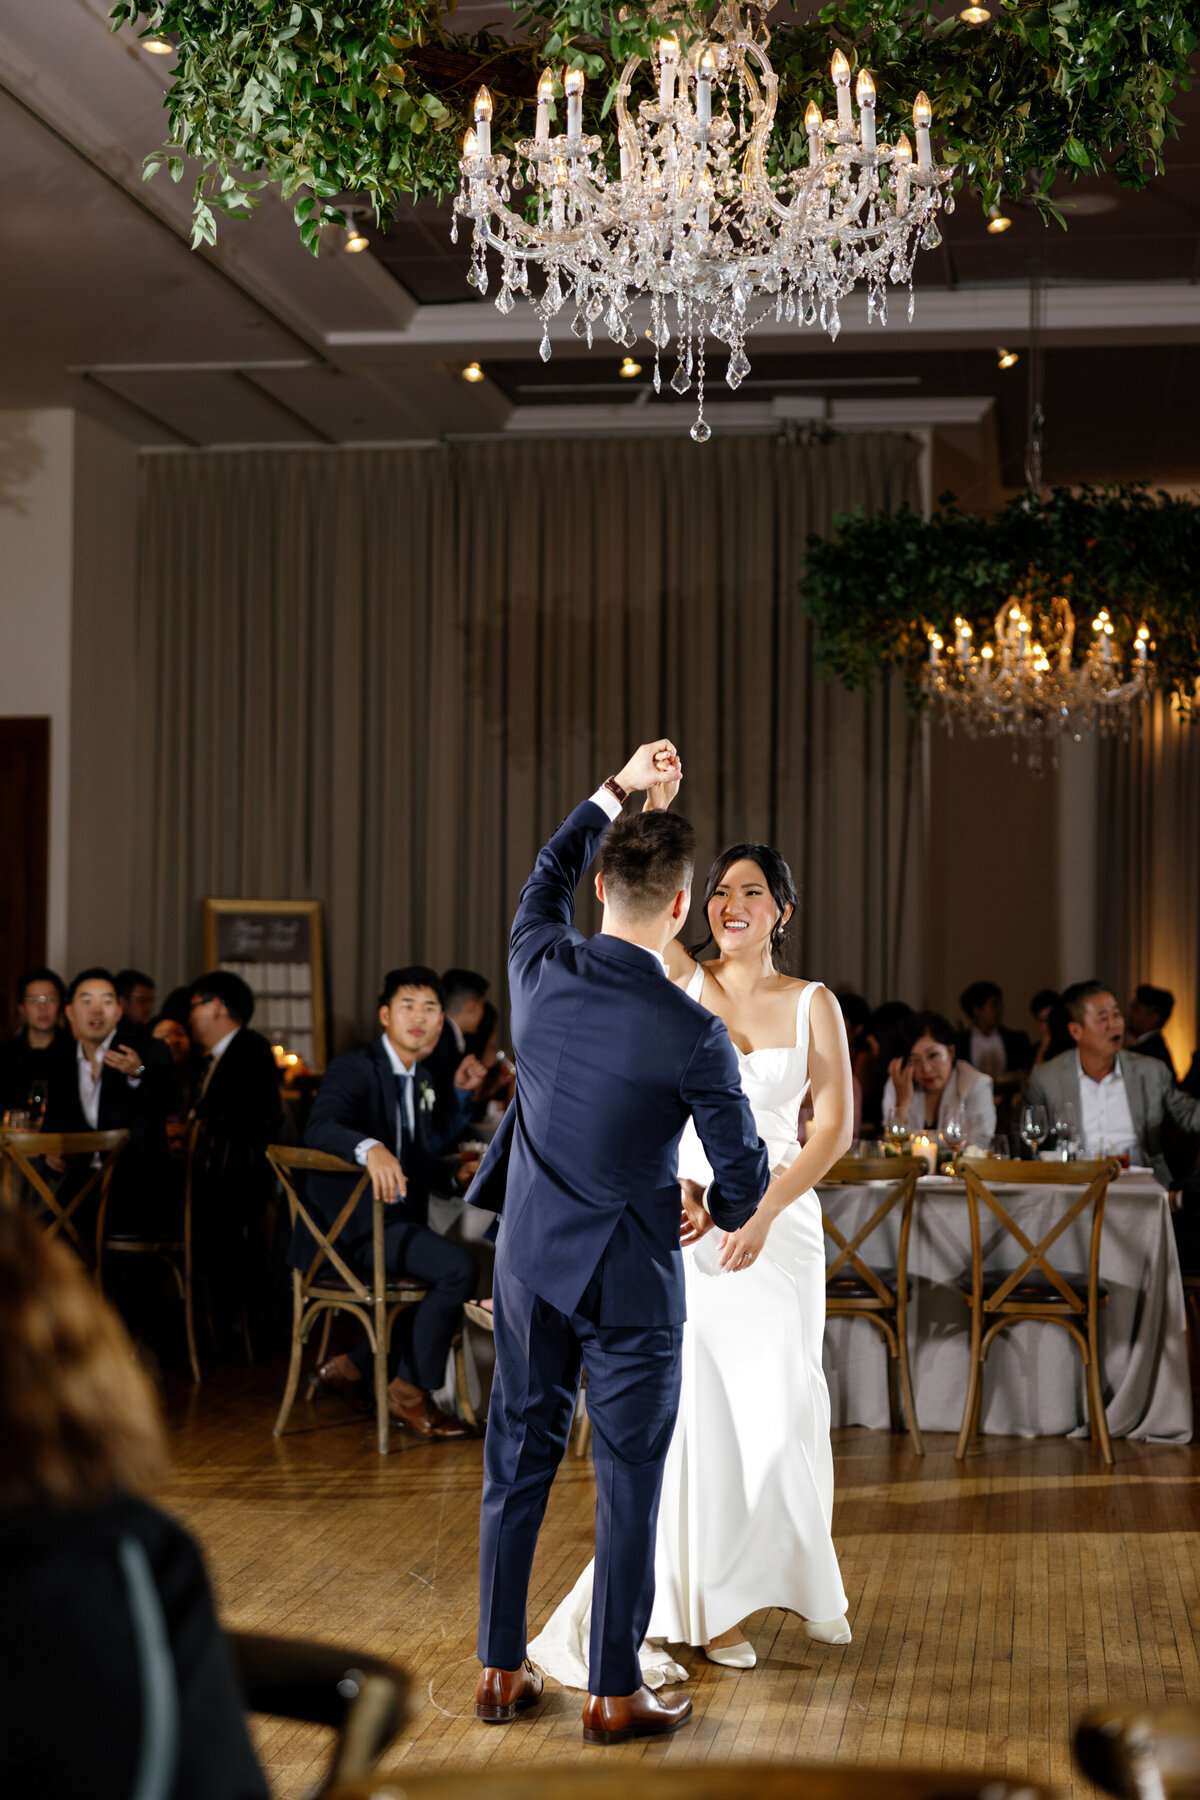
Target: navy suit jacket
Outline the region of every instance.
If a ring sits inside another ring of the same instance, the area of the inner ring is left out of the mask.
[[[365,1138],[374,1138],[396,1153],[397,1100],[394,1071],[380,1040],[339,1055],[326,1067],[305,1129],[305,1145],[354,1163],[356,1146]],[[431,1145],[430,1113],[422,1103],[422,1091],[432,1097],[433,1088],[419,1063],[414,1070],[417,1087],[414,1095],[415,1135],[406,1160],[407,1196],[386,1208],[385,1220],[424,1225],[431,1188],[454,1192],[455,1166],[436,1155]],[[306,1197],[323,1223],[332,1223],[353,1185],[349,1177],[308,1175],[305,1184]],[[346,1248],[370,1249],[373,1203],[368,1185],[345,1229]],[[306,1267],[314,1251],[308,1230],[298,1222],[289,1259],[294,1266]]]
[[[679,1238],[678,1141],[691,1114],[715,1175],[707,1203],[718,1226],[734,1230],[753,1213],[769,1181],[768,1157],[742,1089],[736,1056],[723,1023],[671,983],[651,953],[608,934],[587,939],[572,925],[575,890],[610,823],[604,811],[590,800],[574,810],[540,854],[520,899],[510,941],[509,974],[518,1093],[485,1157],[468,1197],[497,1211],[497,1189],[505,1183],[497,1257],[523,1284],[562,1312],[573,1313],[597,1270],[601,1278],[597,1325],[649,1327],[681,1323],[686,1312]]]

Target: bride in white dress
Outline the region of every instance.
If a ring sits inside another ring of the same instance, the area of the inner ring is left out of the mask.
[[[773,1181],[752,1219],[736,1233],[717,1233],[698,1198],[711,1176],[690,1122],[679,1147],[687,1226],[683,1234],[687,1308],[679,1414],[664,1476],[657,1532],[655,1604],[641,1656],[645,1682],[653,1687],[687,1678],[664,1644],[702,1645],[710,1659],[739,1669],[754,1666],[755,1652],[743,1639],[741,1621],[761,1608],[782,1607],[802,1615],[808,1636],[827,1643],[849,1643],[845,1596],[830,1531],[833,1495],[829,1397],[822,1368],[825,1251],[820,1204],[812,1189],[852,1140],[852,1079],[841,1011],[827,988],[780,974],[774,960],[796,903],[787,862],[767,846],[742,844],[719,856],[709,875],[704,902],[707,927],[719,954],[702,965],[675,943],[666,952],[671,977],[727,1025],[759,1131],[770,1152]],[[531,1660],[566,1686],[587,1688],[591,1564],[528,1650]],[[798,1110],[811,1089],[814,1116],[803,1148],[797,1140]],[[662,807],[674,794],[656,789],[649,799]]]

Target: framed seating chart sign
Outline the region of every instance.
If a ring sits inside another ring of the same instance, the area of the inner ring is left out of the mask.
[[[246,981],[256,998],[253,1026],[286,1054],[297,1056],[312,1070],[323,1070],[327,1057],[322,902],[315,900],[275,900],[208,897],[203,901],[204,967],[228,969]]]

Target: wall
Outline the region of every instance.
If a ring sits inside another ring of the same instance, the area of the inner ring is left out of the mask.
[[[48,716],[51,742],[47,947],[50,964],[67,972],[90,960],[127,961],[134,951],[135,924],[130,871],[135,828],[132,797],[136,717],[133,655],[136,536],[136,452],[125,441],[67,409],[0,412],[0,716]]]

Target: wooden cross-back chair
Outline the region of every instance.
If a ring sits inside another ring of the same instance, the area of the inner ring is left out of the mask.
[[[14,1174],[20,1174],[44,1210],[43,1224],[49,1236],[62,1236],[98,1281],[100,1269],[99,1249],[115,1165],[131,1139],[127,1129],[79,1133],[5,1132],[2,1145],[4,1157],[3,1191],[6,1204],[14,1203]],[[63,1201],[47,1181],[41,1165],[49,1155],[63,1158],[86,1157],[91,1163],[100,1158],[78,1190]],[[85,1239],[75,1223],[80,1210],[94,1195],[98,1203],[96,1218]]]
[[[292,1227],[302,1221],[315,1243],[314,1256],[306,1269],[292,1269],[293,1308],[291,1354],[284,1398],[272,1433],[282,1435],[299,1385],[304,1347],[318,1318],[325,1322],[317,1363],[323,1360],[333,1313],[348,1312],[364,1327],[373,1354],[378,1450],[387,1455],[390,1445],[390,1422],[387,1400],[387,1356],[392,1326],[397,1312],[424,1299],[427,1290],[419,1284],[402,1280],[388,1282],[384,1245],[384,1202],[371,1196],[373,1225],[371,1275],[367,1277],[356,1272],[340,1253],[337,1242],[371,1180],[365,1169],[323,1152],[274,1144],[267,1149],[267,1157],[286,1194]],[[294,1177],[299,1172],[355,1177],[347,1198],[331,1224],[322,1223],[297,1190]]]
[[[102,1217],[97,1238],[97,1278],[102,1286],[105,1255],[145,1257],[163,1264],[171,1271],[184,1312],[185,1334],[193,1382],[199,1385],[201,1376],[195,1333],[195,1297],[194,1220],[197,1186],[214,1153],[215,1133],[204,1121],[194,1119],[188,1130],[184,1175],[183,1208],[178,1231],[167,1234],[151,1234],[143,1232],[107,1233]]]
[[[1065,1330],[1080,1352],[1087,1381],[1089,1430],[1107,1464],[1114,1460],[1104,1407],[1102,1370],[1098,1336],[1099,1311],[1107,1304],[1107,1291],[1099,1281],[1099,1262],[1107,1186],[1120,1171],[1117,1161],[1057,1163],[971,1158],[960,1162],[966,1187],[971,1244],[971,1268],[959,1283],[971,1312],[970,1363],[962,1424],[954,1454],[963,1461],[977,1432],[982,1400],[982,1366],[998,1334],[1018,1322],[1050,1322]],[[1078,1187],[1079,1192],[1036,1243],[1015,1219],[998,1187]],[[1093,1209],[1087,1272],[1064,1271],[1048,1255],[1064,1233],[1089,1207]],[[983,1264],[982,1218],[985,1208],[1024,1253],[1012,1269],[985,1271]]]
[[[912,1447],[917,1455],[925,1454],[913,1396],[908,1339],[908,1259],[917,1179],[927,1166],[922,1159],[882,1156],[839,1159],[818,1185],[824,1231],[835,1250],[826,1267],[826,1315],[866,1319],[882,1336],[889,1354],[889,1398],[894,1394],[892,1368],[898,1368],[903,1408]],[[836,1220],[837,1196],[830,1188],[870,1183],[888,1183],[864,1223],[848,1238]],[[861,1250],[871,1236],[897,1208],[900,1214],[896,1268],[881,1268],[868,1263]]]

